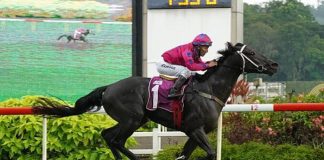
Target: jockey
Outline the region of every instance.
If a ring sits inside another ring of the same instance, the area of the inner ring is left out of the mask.
[[[83,37],[91,32],[90,31],[89,29],[79,28],[75,30],[74,33],[73,38],[77,40],[78,40],[82,37]]]
[[[200,34],[196,36],[192,42],[178,46],[174,48],[163,53],[162,55],[164,62],[157,63],[157,71],[161,74],[169,75],[171,76],[175,76],[178,78],[175,83],[173,87],[172,87],[168,96],[169,98],[173,98],[181,96],[181,92],[180,90],[182,86],[190,76],[195,75],[196,71],[201,71],[205,70],[210,67],[217,66],[217,61],[211,61],[203,62],[201,58],[203,56],[208,52],[208,48],[212,45],[212,42],[208,35],[204,34]]]

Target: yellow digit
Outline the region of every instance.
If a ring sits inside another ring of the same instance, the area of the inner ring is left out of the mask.
[[[173,6],[172,5],[173,2],[172,1],[174,0],[169,0],[169,6]]]
[[[190,2],[190,5],[200,5],[200,0],[195,0],[197,1]]]
[[[216,5],[217,4],[217,0],[206,0],[206,5]]]
[[[181,6],[187,6],[189,4],[188,0],[184,0],[183,2],[179,2],[178,5]]]

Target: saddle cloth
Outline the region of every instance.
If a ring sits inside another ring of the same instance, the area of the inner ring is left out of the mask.
[[[168,80],[164,79],[159,76],[154,76],[156,77],[151,78],[148,88],[149,96],[148,101],[146,107],[147,110],[153,111],[157,109],[157,108],[161,108],[162,109],[170,112],[174,112],[174,105],[179,103],[175,103],[175,101],[180,101],[180,103],[181,108],[179,108],[176,110],[182,112],[183,110],[183,97],[182,95],[181,99],[168,99],[168,95],[170,90],[173,86],[174,85],[174,81],[172,80]],[[183,93],[186,86],[185,84],[180,91]]]

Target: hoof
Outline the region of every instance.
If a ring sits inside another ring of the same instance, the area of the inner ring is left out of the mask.
[[[183,155],[179,157],[174,160],[187,160],[185,156]]]

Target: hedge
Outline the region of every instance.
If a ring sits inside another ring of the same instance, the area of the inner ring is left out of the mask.
[[[98,114],[85,114],[78,116],[74,116],[62,118],[49,118],[47,123],[48,127],[48,142],[47,144],[48,160],[75,160],[79,159],[96,160],[109,160],[113,159],[113,155],[106,145],[105,141],[101,138],[101,131],[112,126],[117,122],[114,121],[106,115]],[[42,151],[42,116],[22,115],[20,116],[0,116],[0,154],[1,160],[7,160],[11,159],[20,160],[41,159]],[[10,99],[0,103],[1,108],[2,107],[36,106],[40,104],[38,100],[39,96],[26,96],[21,99]],[[127,147],[135,145],[135,140],[131,137],[126,144]],[[63,103],[52,98],[48,98],[57,103]]]

